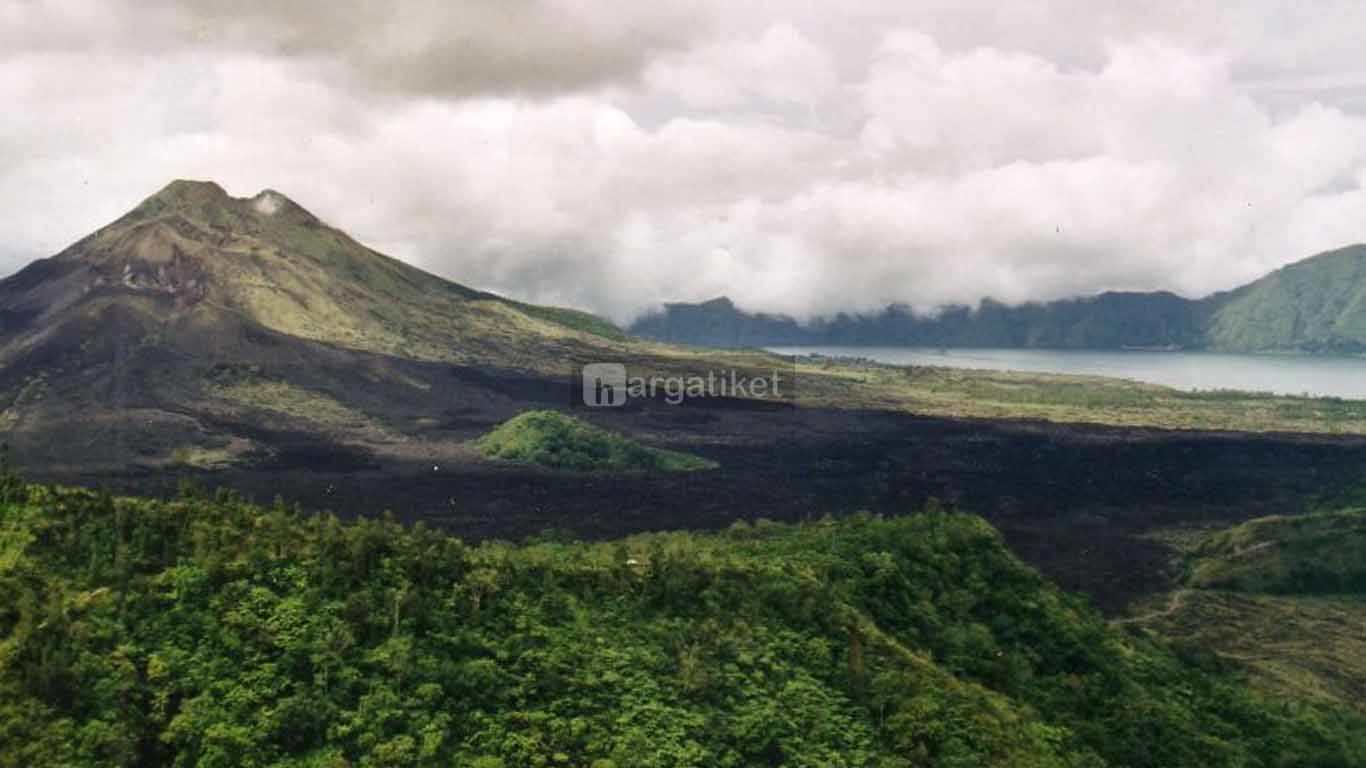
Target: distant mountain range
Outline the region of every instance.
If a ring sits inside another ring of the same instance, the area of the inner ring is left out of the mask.
[[[1092,297],[1011,306],[988,299],[976,307],[950,306],[931,316],[895,305],[873,314],[841,314],[804,323],[787,316],[744,312],[725,297],[697,304],[675,303],[632,324],[631,333],[656,340],[716,347],[807,345],[969,347],[1085,349],[1199,349],[1246,352],[1366,353],[1366,245],[1355,245],[1307,258],[1234,290],[1192,300],[1167,292],[1108,292]]]

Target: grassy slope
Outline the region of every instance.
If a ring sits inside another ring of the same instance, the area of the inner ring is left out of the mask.
[[[1271,517],[1254,520],[1209,537],[1194,551],[1190,582],[1192,586],[1256,593],[1301,594],[1366,594],[1366,511],[1354,509],[1287,517]]]
[[[995,532],[980,519],[936,512],[891,520],[863,518],[801,526],[742,525],[722,534],[651,534],[600,544],[465,545],[437,533],[368,520],[349,525],[221,498],[164,502],[102,498],[90,492],[4,485],[0,497],[0,765],[469,765],[716,766],[720,765],[921,766],[1346,766],[1363,760],[1362,722],[1343,711],[1263,703],[1226,670],[1147,638],[1111,628],[1075,598],[1061,593],[1010,555]]]
[[[1318,255],[1283,268],[1220,299],[1208,335],[1209,347],[1240,351],[1296,350],[1361,352],[1366,349],[1366,246],[1353,246]]]
[[[623,436],[588,424],[559,412],[541,410],[523,413],[503,423],[477,441],[476,446],[483,455],[492,459],[534,464],[551,468],[578,471],[691,471],[715,467],[716,463],[688,454],[643,446]]]
[[[1254,520],[1222,531],[1170,531],[1162,538],[1187,556],[1187,587],[1135,608],[1136,620],[1166,635],[1198,643],[1247,666],[1259,686],[1276,694],[1315,698],[1366,708],[1366,513],[1358,509]]]
[[[1139,611],[1152,611],[1143,623],[1164,636],[1197,644],[1245,666],[1255,685],[1273,695],[1326,701],[1366,709],[1366,598],[1359,596],[1297,596],[1238,593],[1213,590],[1184,590],[1171,611],[1173,596],[1165,596]]]

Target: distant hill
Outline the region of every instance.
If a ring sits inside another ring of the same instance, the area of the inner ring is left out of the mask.
[[[1216,306],[1207,335],[1207,346],[1218,349],[1248,351],[1366,352],[1366,245],[1356,245],[1320,254],[1277,270],[1259,280],[1213,299]]]
[[[929,316],[896,304],[872,315],[843,313],[802,323],[788,316],[744,312],[725,297],[697,304],[668,304],[662,311],[640,318],[629,331],[650,339],[719,347],[808,345],[980,347],[1073,349],[1172,348],[1251,352],[1366,352],[1366,246],[1352,246],[1306,259],[1232,291],[1192,301],[1168,292],[1108,292],[1092,297],[1011,306],[988,299],[975,308],[955,304]]]

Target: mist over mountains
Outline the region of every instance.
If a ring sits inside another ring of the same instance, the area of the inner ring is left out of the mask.
[[[633,334],[664,341],[720,347],[803,345],[981,347],[1077,349],[1201,349],[1236,352],[1366,353],[1366,246],[1355,245],[1310,257],[1234,290],[1190,300],[1169,292],[1107,292],[1091,297],[1014,305],[986,299],[977,308],[954,304],[930,316],[896,304],[874,314],[842,313],[804,323],[785,315],[746,312],[724,297],[696,304],[675,303],[632,324]]]

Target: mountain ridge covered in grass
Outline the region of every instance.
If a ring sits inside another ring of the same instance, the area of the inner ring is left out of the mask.
[[[1366,245],[1356,245],[1320,254],[1276,270],[1267,276],[1217,298],[1205,343],[1211,348],[1244,351],[1281,351],[1361,353],[1366,350]]]

